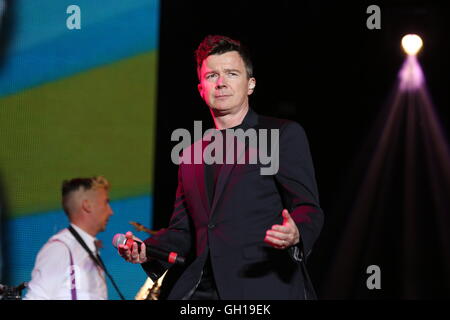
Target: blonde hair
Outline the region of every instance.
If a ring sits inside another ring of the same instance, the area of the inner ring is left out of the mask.
[[[104,189],[107,191],[109,191],[110,185],[109,181],[104,177],[102,176],[98,176],[91,178],[92,180],[92,187],[91,189],[95,190],[100,189]]]
[[[109,191],[110,187],[110,183],[105,177],[101,176],[96,176],[88,178],[75,178],[68,180],[64,180],[62,184],[62,205],[64,210],[67,215],[69,214],[69,202],[72,193],[78,191],[81,189],[84,191],[91,190],[105,189],[103,190]]]

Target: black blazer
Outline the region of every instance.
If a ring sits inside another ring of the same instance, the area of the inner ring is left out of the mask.
[[[257,164],[223,164],[218,178],[212,205],[210,206],[205,187],[204,164],[179,164],[178,184],[174,209],[168,228],[160,230],[159,234],[146,240],[146,244],[177,252],[181,255],[193,257],[171,289],[167,299],[187,299],[199,281],[204,264],[209,253],[220,299],[304,299],[315,298],[305,267],[305,260],[310,253],[323,225],[324,216],[319,204],[318,194],[312,161],[306,136],[301,126],[295,122],[261,116],[250,109],[240,126],[244,129],[279,129],[279,171],[274,175],[260,175],[260,168],[265,165]],[[293,248],[281,250],[270,247],[264,241],[266,231],[274,225],[283,223],[281,213],[284,208],[288,209],[300,232],[301,241],[299,245],[300,261],[293,257]],[[141,266],[154,281],[164,272],[168,265],[152,259]],[[244,152],[249,153],[251,148],[247,146]]]

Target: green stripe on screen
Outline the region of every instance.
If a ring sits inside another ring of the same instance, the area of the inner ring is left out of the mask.
[[[50,210],[60,208],[60,186],[63,179],[79,176],[105,175],[112,183],[111,198],[116,199],[151,193],[153,177],[153,159],[155,136],[157,61],[157,50],[104,66],[0,99],[0,175],[5,188],[11,216],[19,216],[32,212]]]

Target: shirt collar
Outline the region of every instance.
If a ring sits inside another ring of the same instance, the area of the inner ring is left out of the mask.
[[[240,124],[230,128],[219,130],[223,132],[228,129],[233,129],[233,130],[237,129],[241,129],[246,130],[253,127],[257,125],[258,121],[258,116],[256,112],[254,111],[249,107],[245,116]]]
[[[97,240],[97,239],[83,230],[79,227],[74,224],[71,223],[71,225],[76,231],[80,236],[82,239],[86,244],[91,251],[95,253],[96,251],[95,241]]]
[[[256,113],[250,108],[249,108],[242,122],[239,126],[241,128],[245,130],[254,127],[258,122],[258,117]]]

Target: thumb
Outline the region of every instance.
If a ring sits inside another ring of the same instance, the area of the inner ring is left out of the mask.
[[[291,220],[292,222],[292,219],[287,209],[285,209],[282,211],[283,221],[283,225],[290,222]]]
[[[133,238],[133,233],[130,231],[129,231],[125,234],[126,238],[131,239]]]

